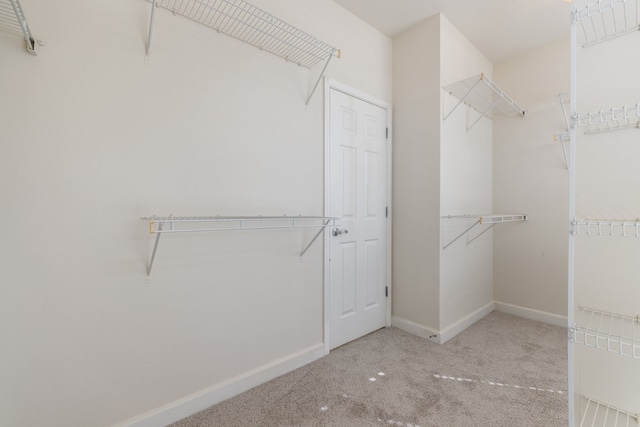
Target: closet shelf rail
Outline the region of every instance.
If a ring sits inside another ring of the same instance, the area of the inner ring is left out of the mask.
[[[443,87],[447,92],[459,99],[458,103],[442,118],[446,120],[456,109],[460,104],[465,103],[480,113],[480,117],[471,124],[467,126],[467,132],[484,117],[493,118],[493,112],[496,111],[505,116],[520,115],[524,117],[526,113],[525,109],[520,106],[492,81],[482,73],[478,76],[471,77],[451,84]]]
[[[592,220],[574,219],[572,222],[572,234],[577,235],[615,237],[640,237],[640,219],[632,220]]]
[[[580,307],[576,322],[570,332],[572,341],[586,346],[607,351],[636,359],[640,359],[640,316],[631,316],[613,313],[597,310],[590,308]]]
[[[156,7],[164,8],[174,13],[204,25],[218,32],[230,36],[302,66],[310,69],[320,62],[325,64],[307,99],[308,104],[332,57],[340,58],[340,50],[275,17],[267,12],[243,0],[152,0],[151,18],[147,42],[146,55],[150,54],[155,12]]]
[[[471,243],[489,230],[497,224],[501,223],[521,221],[526,221],[527,216],[523,214],[482,214],[478,215],[452,215],[442,216],[443,219],[471,219],[475,220],[470,226],[448,243],[443,246],[443,250],[447,248],[478,225],[489,225],[485,229],[466,242],[467,244]]]
[[[175,216],[171,215],[163,217],[159,216],[143,217],[142,219],[149,223],[149,233],[156,236],[151,256],[147,268],[147,279],[149,281],[161,234],[174,233],[185,233],[219,231],[254,230],[297,229],[319,228],[319,230],[301,252],[301,258],[327,227],[335,225],[339,218],[333,217],[311,216],[195,216]]]
[[[635,414],[612,406],[587,396],[583,396],[587,402],[582,418],[580,426],[597,426],[626,427],[637,427],[640,420],[640,414]]]
[[[37,40],[33,35],[29,27],[28,22],[24,13],[20,0],[0,0],[0,30],[15,35],[21,36],[25,39],[27,51],[31,54],[37,55],[38,47],[43,44],[41,40]]]
[[[639,0],[599,0],[576,10],[573,16],[575,22],[580,24],[585,42],[582,47],[588,47],[598,43],[618,37],[640,29],[639,16],[640,14],[638,6]]]
[[[632,105],[622,106],[581,115],[577,114],[575,117],[574,127],[578,128],[586,128],[585,133],[587,134],[635,127],[640,129],[640,103]]]

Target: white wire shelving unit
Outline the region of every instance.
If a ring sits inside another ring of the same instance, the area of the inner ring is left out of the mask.
[[[602,311],[590,308],[580,307],[576,322],[574,326],[571,330],[571,335],[573,342],[589,347],[633,358],[634,359],[640,359],[640,316],[632,316]]]
[[[629,412],[615,407],[589,397],[583,396],[586,401],[585,409],[581,420],[580,427],[591,427],[595,426],[608,427],[639,427],[640,415]]]
[[[640,237],[640,219],[632,220],[597,220],[575,219],[572,222],[572,234],[577,235],[615,237]]]
[[[340,50],[281,20],[261,9],[243,0],[151,0],[152,8],[146,50],[147,59],[150,54],[156,8],[163,8],[169,10],[175,15],[179,15],[206,26],[216,31],[227,35],[283,58],[300,66],[311,69],[320,63],[324,64],[322,70],[306,100],[307,105],[333,57],[340,58]]]
[[[637,104],[611,108],[609,109],[575,116],[575,128],[585,128],[585,134],[632,128],[640,128],[640,103]]]
[[[583,48],[636,31],[640,29],[640,22],[639,0],[599,0],[576,10],[573,16],[576,23],[579,24],[581,35],[584,40]]]
[[[147,280],[149,282],[159,242],[161,234],[225,231],[250,230],[302,229],[319,229],[312,239],[299,254],[301,258],[327,227],[334,226],[339,218],[333,217],[308,216],[178,216],[171,215],[166,217],[154,216],[141,218],[149,223],[149,233],[156,236],[149,262],[147,268]]]
[[[508,117],[516,115],[525,116],[527,111],[520,106],[482,72],[482,74],[458,81],[442,88],[460,100],[449,112],[444,115],[443,120],[446,120],[463,102],[479,112],[480,116],[474,122],[467,126],[467,132],[484,117],[492,119],[494,111]]]
[[[489,225],[479,233],[470,239],[467,240],[467,244],[470,244],[497,224],[511,222],[526,221],[527,217],[525,214],[479,214],[475,215],[470,214],[466,215],[452,215],[442,216],[443,219],[471,219],[475,221],[472,224],[448,243],[443,246],[443,250],[446,249],[463,236],[468,233],[477,226],[484,225]]]
[[[27,50],[30,54],[37,55],[39,46],[43,44],[41,40],[37,40],[33,35],[30,29],[28,22],[21,4],[19,0],[0,0],[0,31],[23,37],[25,41]]]

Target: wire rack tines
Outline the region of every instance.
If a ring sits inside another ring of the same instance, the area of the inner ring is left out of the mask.
[[[631,316],[607,312],[584,307],[580,307],[580,311],[575,326],[572,331],[574,342],[585,346],[604,350],[636,359],[640,359],[640,316]]]
[[[22,7],[19,0],[0,0],[0,30],[8,33],[24,37],[27,47],[27,51],[32,54],[37,54],[37,48],[42,42],[35,39],[30,29]]]
[[[575,235],[597,236],[616,237],[640,237],[640,220],[584,220],[576,219],[572,222],[573,228],[572,233]]]
[[[580,25],[582,35],[585,39],[584,48],[628,33],[640,29],[639,18],[638,0],[599,0],[576,10],[574,18]]]
[[[587,403],[585,407],[580,426],[582,427],[591,426],[622,427],[638,427],[640,415],[629,412],[612,406],[587,396],[583,396]]]
[[[242,0],[156,0],[156,5],[167,9],[175,13],[207,26],[221,33],[228,35],[305,67],[310,68],[320,62],[325,61],[332,56],[338,56],[339,50],[275,17],[265,11]]]
[[[586,128],[585,133],[594,133],[636,127],[640,127],[640,103],[637,104],[603,110],[586,114],[575,116],[575,128]]]

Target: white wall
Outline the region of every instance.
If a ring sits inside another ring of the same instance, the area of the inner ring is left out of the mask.
[[[567,308],[568,206],[568,172],[561,143],[554,141],[554,135],[568,132],[558,94],[569,92],[569,38],[540,47],[494,66],[495,81],[506,93],[527,110],[527,116],[494,121],[493,210],[498,212],[527,214],[527,222],[500,225],[494,228],[494,285],[496,301],[530,313],[543,312],[559,319],[566,317]]]
[[[478,112],[461,103],[443,123],[442,121],[440,206],[441,216],[492,213],[492,121],[485,117],[467,132],[467,126],[477,119]],[[441,252],[440,307],[440,330],[450,328],[463,319],[493,302],[493,240],[490,231],[468,245],[466,235]],[[455,82],[484,73],[491,79],[494,65],[443,16],[441,35],[441,70],[440,83],[443,87]],[[460,219],[442,219],[442,248],[471,225],[474,220]],[[451,112],[459,99],[442,89],[443,114]],[[470,239],[487,226],[479,226],[469,235]]]
[[[0,425],[105,426],[133,417],[204,389],[217,386],[285,360],[303,363],[323,354],[322,245],[316,243],[300,262],[297,254],[313,232],[276,231],[165,236],[160,243],[150,285],[144,282],[151,241],[141,216],[174,214],[179,215],[319,215],[323,213],[323,147],[322,90],[305,106],[309,71],[160,9],[157,14],[150,64],[144,64],[144,51],[150,8],[147,2],[118,0],[98,3],[75,0],[33,1],[23,2],[33,32],[46,43],[38,57],[28,56],[20,39],[0,33],[0,115],[2,122],[0,169],[0,213],[4,226],[0,255],[0,339],[4,344],[0,357]],[[331,62],[327,75],[384,99],[391,99],[391,41],[329,0],[302,3],[292,0],[254,1],[277,16],[342,49],[342,59]]]
[[[439,329],[439,249],[440,231],[439,227],[440,157],[440,94],[439,80],[440,68],[440,16],[436,15],[393,39],[393,79],[394,131],[393,166],[394,171],[393,190],[394,219],[393,224],[393,309],[394,325],[402,327],[420,335],[427,336]]]
[[[618,219],[637,220],[640,215],[640,200],[637,196],[637,190],[640,185],[640,172],[636,163],[640,153],[638,128],[586,135],[579,130],[576,134],[576,217],[583,219],[613,220]],[[636,316],[640,313],[640,294],[638,260],[640,256],[640,241],[636,238],[575,236],[575,302],[577,315],[579,306],[620,314]],[[586,48],[579,47],[577,51],[577,113],[582,114],[640,103],[640,88],[636,79],[640,73],[640,58],[631,52],[637,52],[640,36],[637,31],[625,36]],[[584,395],[632,413],[640,411],[640,384],[632,379],[640,378],[640,361],[599,350],[577,346],[576,360],[578,416],[584,412],[586,403],[580,396]],[[579,31],[579,45],[584,41]],[[632,331],[628,330],[623,333],[628,336]]]

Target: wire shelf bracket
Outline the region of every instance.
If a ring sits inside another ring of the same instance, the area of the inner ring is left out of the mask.
[[[599,0],[595,2],[578,9],[573,14],[573,19],[575,23],[580,24],[581,32],[585,42],[582,47],[588,47],[633,32],[638,31],[640,27],[639,17],[640,13],[638,5],[639,0]]]
[[[457,108],[460,104],[465,103],[480,113],[480,117],[471,124],[467,126],[467,131],[471,130],[483,117],[493,119],[493,112],[497,110],[501,115],[509,117],[515,115],[526,116],[526,110],[520,106],[492,81],[482,73],[478,76],[468,78],[443,87],[443,89],[459,99],[458,103],[443,117],[443,121],[447,119]]]
[[[640,128],[640,103],[630,105],[617,107],[581,115],[576,114],[574,124],[576,128],[585,128],[585,134],[595,133],[632,128]]]
[[[26,44],[27,52],[33,55],[37,55],[39,47],[45,44],[40,40],[36,39],[33,35],[29,27],[27,20],[20,2],[20,0],[0,0],[0,31],[24,37]]]
[[[640,219],[632,220],[585,220],[576,218],[572,222],[572,234],[575,235],[597,236],[616,237],[640,237]]]
[[[584,395],[583,397],[587,402],[582,418],[580,426],[595,426],[622,427],[638,427],[640,419],[640,414],[635,414],[615,407]]]
[[[475,219],[476,221],[447,244],[443,245],[443,250],[446,249],[463,236],[479,225],[489,225],[485,229],[466,242],[468,245],[499,223],[522,221],[526,221],[527,216],[523,214],[491,214],[489,215],[454,215],[442,216],[443,219]]]
[[[597,310],[591,308],[579,307],[580,312],[574,326],[570,331],[570,339],[575,343],[590,347],[633,358],[634,359],[640,359],[640,316],[631,316],[613,313]]]
[[[173,216],[165,217],[154,216],[141,218],[149,223],[149,233],[155,236],[155,240],[146,271],[146,281],[149,282],[161,235],[171,233],[186,233],[220,231],[253,230],[298,229],[320,228],[311,240],[302,250],[300,255],[301,259],[311,246],[327,227],[334,226],[339,218],[333,217],[297,216]]]
[[[191,20],[206,26],[216,31],[227,35],[283,58],[300,66],[311,69],[319,64],[323,64],[320,73],[306,99],[306,105],[310,101],[330,62],[333,57],[340,58],[340,50],[277,18],[265,11],[243,0],[151,0],[151,10],[149,30],[147,40],[145,61],[149,62],[153,32],[156,8],[163,8]]]

